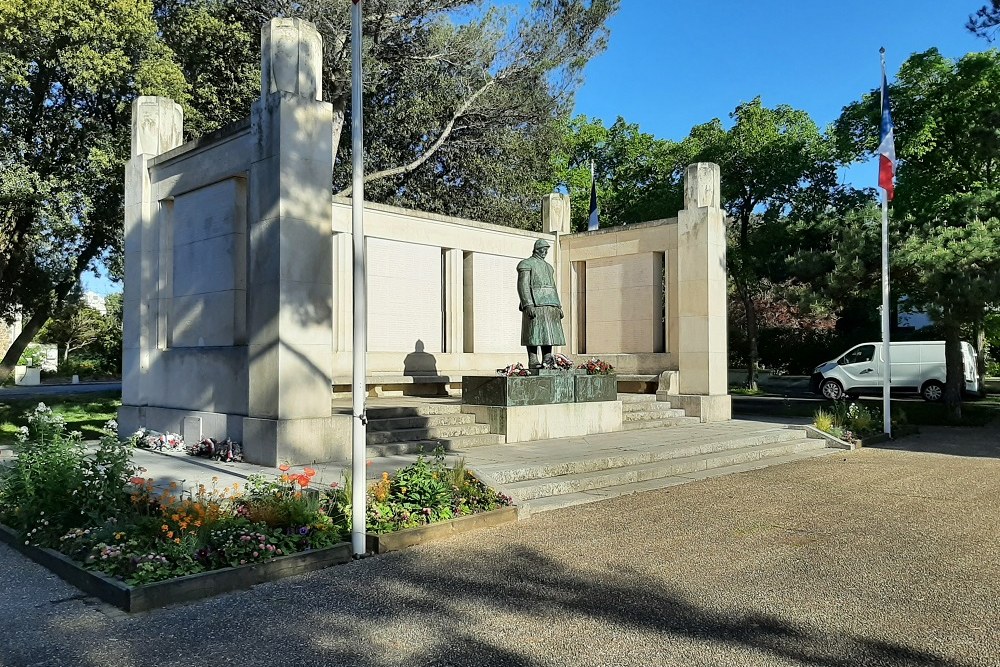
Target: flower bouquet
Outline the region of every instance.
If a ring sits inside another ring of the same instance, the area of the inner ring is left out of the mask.
[[[497,375],[505,377],[522,376],[530,376],[530,371],[520,363],[515,363],[509,365],[502,369],[497,369]]]
[[[578,366],[578,369],[586,370],[587,375],[607,375],[613,373],[614,367],[609,363],[593,357],[585,363]]]
[[[573,361],[565,355],[557,353],[551,354],[551,362],[546,363],[545,367],[550,369],[559,370],[571,370],[573,367]]]

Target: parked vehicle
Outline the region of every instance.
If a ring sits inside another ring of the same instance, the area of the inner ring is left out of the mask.
[[[858,344],[834,360],[823,363],[815,368],[811,380],[812,391],[832,400],[842,398],[845,394],[882,393],[884,365],[883,345],[880,341]],[[890,342],[891,361],[890,390],[917,392],[927,401],[937,401],[943,398],[946,378],[945,341],[917,341],[913,342]],[[978,395],[980,390],[977,369],[975,348],[967,342],[961,342],[965,392]]]

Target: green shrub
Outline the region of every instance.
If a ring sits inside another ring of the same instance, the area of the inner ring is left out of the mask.
[[[511,505],[511,499],[490,489],[467,471],[463,459],[451,468],[444,463],[444,449],[438,448],[430,461],[421,454],[415,462],[391,475],[387,472],[368,489],[366,529],[376,533],[386,533],[436,522],[478,512],[488,511]],[[343,488],[334,488],[326,493],[326,505],[331,516],[343,517],[349,527],[351,519],[351,482],[349,478]]]
[[[103,524],[109,517],[117,516],[129,507],[129,497],[124,487],[134,473],[130,460],[132,446],[130,442],[120,443],[111,430],[105,432],[93,452],[84,447],[80,432],[67,433],[63,419],[40,402],[33,412],[29,414],[27,426],[22,427],[15,445],[17,458],[0,476],[0,521],[19,531],[26,543],[55,547],[59,545],[59,537],[75,527]]]

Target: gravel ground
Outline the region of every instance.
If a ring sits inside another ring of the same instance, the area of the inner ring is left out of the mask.
[[[923,435],[899,442],[909,450],[864,449],[543,514],[526,521],[270,584],[189,605],[129,616],[88,598],[4,546],[0,548],[0,666],[240,665],[245,667],[283,664],[439,667],[466,665],[772,665],[953,667],[1000,665],[1000,438],[995,430],[924,429]]]

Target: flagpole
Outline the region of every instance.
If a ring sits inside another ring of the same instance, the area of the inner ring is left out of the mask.
[[[883,403],[884,433],[891,437],[892,433],[891,424],[891,403],[890,398],[891,376],[890,315],[890,296],[888,234],[888,190],[883,189],[882,202],[882,345],[884,362],[883,371]],[[885,51],[884,46],[880,51],[883,85],[886,81]],[[880,109],[884,109],[885,84],[882,88]]]
[[[366,454],[367,422],[365,400],[367,391],[366,382],[367,320],[365,246],[363,214],[364,194],[363,112],[362,99],[362,17],[360,0],[353,0],[352,13],[352,180],[353,294],[352,432],[352,547],[355,557],[366,553]]]

